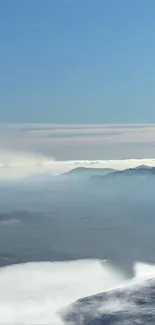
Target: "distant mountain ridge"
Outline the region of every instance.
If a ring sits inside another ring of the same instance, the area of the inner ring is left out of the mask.
[[[108,168],[96,168],[82,167],[78,167],[62,174],[61,176],[66,177],[79,178],[86,177],[90,177],[98,175],[99,176],[104,176],[115,171],[114,169]]]
[[[129,168],[122,170],[117,170],[109,168],[96,168],[82,167],[78,167],[71,170],[60,175],[60,176],[68,179],[79,180],[85,179],[104,180],[112,179],[118,177],[125,177],[144,176],[148,176],[155,175],[155,167],[153,166],[149,166],[141,165],[133,168]]]
[[[102,176],[103,175],[94,175],[93,178],[100,179],[98,178],[106,179],[115,177],[124,176],[141,176],[145,175],[143,176],[155,175],[155,167],[153,166],[148,166],[142,165],[133,168],[129,168],[122,170],[115,170],[106,174]]]
[[[110,174],[111,175],[113,174],[114,176],[118,175],[121,176],[119,175],[126,176],[130,176],[147,175],[151,175],[155,174],[155,167],[153,167],[142,165],[143,166],[138,166],[134,168],[130,168],[123,170],[119,170],[118,172],[118,170]]]

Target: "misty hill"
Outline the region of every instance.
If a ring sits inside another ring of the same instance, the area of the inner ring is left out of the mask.
[[[143,166],[134,167],[136,168],[131,168],[121,171],[117,171],[114,173],[115,175],[132,176],[142,176],[149,175],[147,176],[155,175],[155,167],[153,167],[142,165]]]
[[[81,167],[77,167],[67,172],[62,174],[61,176],[66,177],[77,179],[82,178],[88,178],[92,176],[104,176],[110,173],[114,172],[114,170],[109,168],[95,168]]]
[[[136,168],[131,168],[123,170],[119,170],[111,172],[105,175],[103,175],[105,177],[103,178],[102,175],[98,175],[93,176],[93,179],[105,179],[103,180],[118,177],[130,177],[135,176],[133,177],[140,176],[150,176],[155,175],[155,167],[153,167],[142,165],[143,166],[134,167]]]
[[[126,201],[132,200],[136,201],[137,199],[141,201],[147,197],[148,200],[151,200],[153,198],[155,190],[155,167],[139,166],[137,167],[119,171],[115,171],[106,175],[102,176],[103,175],[98,175],[94,176],[89,179],[89,188],[92,188],[93,191],[96,191],[106,199],[111,199],[112,197],[116,199],[118,198],[121,200],[128,200]]]

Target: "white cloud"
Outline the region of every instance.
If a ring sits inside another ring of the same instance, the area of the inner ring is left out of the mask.
[[[59,325],[63,323],[60,316],[61,311],[77,299],[83,297],[100,292],[116,286],[125,280],[125,277],[110,267],[101,265],[100,260],[78,260],[80,261],[68,262],[46,262],[32,263],[10,266],[9,267],[0,269],[0,291],[4,293],[0,297],[0,325],[10,325],[14,324],[18,325],[47,324]]]

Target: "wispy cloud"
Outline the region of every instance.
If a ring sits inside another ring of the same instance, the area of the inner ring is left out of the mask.
[[[78,159],[105,159],[126,158],[138,156],[141,157],[149,157],[154,155],[155,131],[155,125],[143,124],[136,124],[132,125],[128,124],[102,125],[76,125],[28,124],[5,124],[7,125],[0,124],[0,150],[9,150],[28,153],[50,157],[54,157],[59,160]]]

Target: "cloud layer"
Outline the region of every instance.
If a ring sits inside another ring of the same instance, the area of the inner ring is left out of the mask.
[[[17,178],[17,174],[23,176],[31,173],[40,171],[41,167],[45,170],[59,173],[71,169],[74,165],[79,166],[86,166],[90,164],[95,167],[109,167],[121,169],[131,166],[136,166],[142,163],[150,165],[154,165],[155,131],[155,124],[136,124],[132,125],[128,124],[100,125],[67,125],[45,124],[0,124],[0,167],[3,168],[3,177],[11,177],[12,173],[10,169],[15,168],[13,174]]]
[[[72,125],[38,124],[0,124],[0,150],[14,151],[27,153],[35,155],[44,156],[52,158],[54,157],[58,160],[99,159],[114,159],[137,158],[149,158],[154,156],[155,136],[155,125],[146,124],[128,125],[130,124],[110,125]]]

